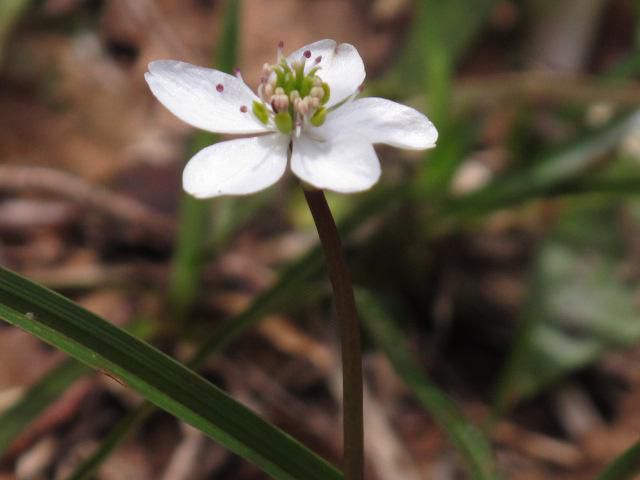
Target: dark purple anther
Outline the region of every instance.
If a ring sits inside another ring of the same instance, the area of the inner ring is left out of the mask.
[[[224,86],[221,84],[217,84],[216,89],[218,92],[222,93],[224,90]]]
[[[308,59],[310,58],[312,54],[310,50],[306,50],[308,51],[305,51],[303,55],[304,55],[304,57]]]
[[[243,113],[247,113],[248,111],[248,110],[247,106],[243,105],[240,107],[240,111]]]

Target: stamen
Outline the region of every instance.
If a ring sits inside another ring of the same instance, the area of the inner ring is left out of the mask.
[[[224,91],[224,85],[220,83],[216,85],[216,90],[221,93]]]
[[[310,58],[312,54],[310,50],[308,50],[303,53],[304,57],[308,59]]]
[[[278,44],[277,57],[277,61],[279,64],[284,57],[284,41],[280,40]]]
[[[234,70],[235,77],[242,81],[244,82],[241,72],[240,68],[236,67]]]
[[[273,95],[273,86],[271,83],[267,83],[260,86],[258,90],[262,89],[262,94],[260,95],[265,101],[270,102]]]
[[[322,59],[322,56],[318,56],[317,58],[316,56],[315,63],[316,64],[317,64],[321,63]]]
[[[244,105],[243,104],[240,108],[240,111],[243,113],[247,113],[248,111],[248,107]]]

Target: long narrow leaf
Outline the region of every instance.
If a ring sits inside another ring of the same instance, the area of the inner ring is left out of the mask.
[[[596,480],[634,480],[640,472],[640,441],[632,446],[605,468],[596,478]]]
[[[74,360],[69,359],[58,366],[48,373],[24,394],[23,398],[18,401],[15,405],[4,412],[0,417],[0,458],[4,454],[11,444],[42,411],[56,400],[74,382],[92,370]]]
[[[5,43],[12,29],[22,13],[25,11],[31,0],[3,0],[0,3],[0,63],[2,62]]]
[[[168,294],[174,320],[181,322],[199,293],[199,286],[202,267],[206,259],[205,254],[212,213],[212,202],[195,198],[187,194],[183,194],[180,207],[180,223],[175,254],[173,260],[173,270]],[[222,28],[216,52],[216,66],[220,71],[230,72],[236,64],[238,47],[240,0],[231,0],[227,3],[222,23]],[[231,217],[236,220],[223,225],[225,232],[216,232],[217,243],[221,243],[232,232],[242,217],[228,214],[228,210],[232,209],[234,199],[222,199],[215,204],[222,215],[217,216],[221,218]],[[192,156],[200,150],[216,142],[219,138],[216,134],[200,130],[193,137],[187,150],[188,156]]]
[[[407,341],[397,329],[385,309],[374,296],[363,290],[358,290],[357,295],[358,305],[366,330],[387,355],[397,373],[413,391],[418,399],[433,416],[436,421],[463,455],[472,478],[476,480],[495,480],[499,478],[488,441],[482,434],[458,409],[450,398],[426,378],[410,357],[407,350]]]
[[[216,330],[202,345],[188,364],[192,368],[200,367],[210,355],[220,351],[254,325],[267,314],[285,305],[290,307],[292,299],[305,300],[304,290],[306,282],[318,272],[322,265],[320,249],[316,246],[289,266],[282,272],[276,284],[258,296],[245,311],[230,319]],[[404,189],[379,189],[371,193],[348,215],[340,223],[340,229],[346,236],[375,212],[379,212],[383,208],[391,208],[411,193]],[[126,418],[118,424],[99,448],[79,466],[75,473],[85,477],[93,473],[120,443],[126,439],[130,431],[137,423]],[[32,414],[22,422],[24,426],[37,415],[39,411]],[[47,406],[43,402],[42,409]],[[36,385],[34,389],[42,388]]]
[[[582,174],[592,168],[602,155],[613,150],[638,123],[638,115],[634,113],[617,119],[603,128],[587,133],[560,150],[547,155],[534,162],[532,167],[521,173],[501,179],[478,191],[450,201],[440,214],[443,217],[452,217],[467,218],[504,208],[534,198],[562,193],[563,184],[574,181]]]
[[[290,480],[338,479],[342,476],[326,462],[293,439],[257,416],[216,387],[166,355],[59,295],[35,284],[5,269],[0,269],[0,318],[30,333],[62,350],[93,368],[106,372],[121,380],[156,405],[197,428],[277,479]]]
[[[66,480],[89,480],[96,470],[127,437],[136,426],[142,423],[147,416],[155,410],[151,403],[145,402],[130,412],[119,422],[93,454],[83,462],[76,469]]]

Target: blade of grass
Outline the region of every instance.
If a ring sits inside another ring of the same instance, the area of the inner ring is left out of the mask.
[[[128,436],[136,426],[140,425],[155,409],[151,403],[145,402],[143,404],[135,408],[119,421],[115,427],[103,441],[93,454],[80,464],[71,475],[67,477],[67,480],[89,480],[99,467]]]
[[[188,364],[192,368],[199,368],[209,356],[221,351],[248,329],[255,325],[268,314],[284,306],[291,307],[293,303],[305,301],[310,297],[303,292],[309,280],[322,270],[322,260],[320,248],[316,246],[284,270],[275,285],[258,296],[246,310],[230,319],[221,326],[202,344]],[[97,450],[78,467],[70,479],[77,480],[87,477],[95,471],[117,446],[123,442],[138,422],[129,421],[128,417],[121,421]],[[399,191],[393,189],[369,195],[366,200],[340,223],[342,232],[348,234],[356,228],[373,213],[383,207],[391,207],[395,204],[394,200],[401,200],[407,192],[406,188]],[[77,476],[79,471],[84,476]]]
[[[4,48],[9,35],[15,24],[27,7],[31,0],[3,0],[0,4],[0,64],[2,63],[4,55]]]
[[[173,262],[173,268],[168,295],[174,321],[182,323],[199,292],[200,277],[205,259],[205,252],[208,245],[207,237],[211,227],[212,202],[195,198],[187,194],[183,194],[180,209],[180,224]],[[216,66],[218,70],[229,72],[236,66],[238,48],[240,0],[229,0],[222,21],[222,29],[216,54]],[[221,244],[235,227],[242,216],[236,217],[227,211],[233,207],[234,199],[224,199],[217,202],[218,215],[226,219],[230,217],[237,220],[233,222],[226,222],[224,226],[225,233],[217,233],[216,244]],[[193,137],[188,149],[188,159],[200,150],[218,141],[218,135],[209,132],[199,131]]]
[[[370,334],[374,341],[386,354],[398,375],[403,379],[426,409],[434,418],[463,456],[469,472],[474,480],[495,480],[499,478],[489,443],[483,435],[458,409],[450,398],[427,379],[409,356],[407,348],[408,342],[396,327],[385,307],[370,293],[361,289],[356,294],[359,308],[366,331]]]
[[[31,387],[15,404],[0,415],[0,459],[13,442],[26,428],[34,420],[63,393],[70,386],[77,380],[86,375],[90,374],[92,370],[86,366],[72,359],[67,359],[47,373]],[[142,320],[132,322],[127,328],[130,332],[139,337],[146,338],[152,334],[149,323]]]
[[[574,372],[594,362],[606,351],[628,347],[640,338],[640,327],[632,296],[637,282],[617,277],[620,266],[625,260],[622,254],[624,241],[614,227],[615,207],[607,203],[568,202],[562,215],[556,219],[556,224],[537,253],[528,290],[528,297],[522,309],[513,347],[495,388],[493,420],[498,418],[517,402],[535,395]]]
[[[0,459],[15,439],[24,432],[27,426],[41,413],[64,393],[66,389],[78,379],[91,372],[88,367],[72,359],[68,359],[48,373],[24,394],[22,398],[12,407],[6,410],[0,417]]]
[[[638,122],[638,116],[634,113],[617,119],[601,129],[586,133],[568,145],[539,159],[529,169],[498,180],[482,189],[459,198],[450,199],[438,213],[438,220],[445,218],[456,218],[460,220],[466,220],[537,197],[543,197],[550,193],[561,194],[563,185],[575,180],[595,165],[602,155],[614,149]]]
[[[596,478],[596,480],[632,480],[637,477],[637,474],[640,473],[640,441],[632,446],[605,468]]]
[[[152,347],[61,296],[29,281],[12,272],[0,268],[0,318],[28,332],[60,349],[93,368],[107,372],[125,383],[156,405],[197,428],[230,450],[253,463],[276,479],[291,480],[324,480],[341,478],[339,472],[315,454],[287,435],[260,418],[216,387],[184,366]]]

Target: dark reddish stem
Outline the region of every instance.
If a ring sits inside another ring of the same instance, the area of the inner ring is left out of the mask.
[[[314,220],[325,256],[334,295],[341,342],[343,382],[343,417],[344,447],[343,468],[345,480],[363,480],[364,476],[363,396],[362,359],[359,324],[352,283],[338,231],[324,194],[321,190],[305,190],[305,196]]]

